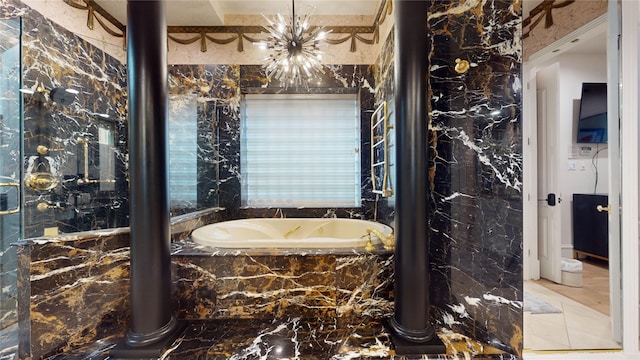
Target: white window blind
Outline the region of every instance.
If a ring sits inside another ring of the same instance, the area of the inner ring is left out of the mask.
[[[241,120],[241,151],[242,205],[256,207],[357,207],[361,205],[360,150],[360,129],[359,108],[356,95],[245,95]]]
[[[171,96],[168,103],[169,159],[169,187],[171,208],[196,207],[197,201],[197,100],[195,95],[181,95],[179,96]]]

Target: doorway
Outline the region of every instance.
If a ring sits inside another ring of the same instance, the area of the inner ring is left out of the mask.
[[[525,311],[524,350],[555,350],[620,349],[620,321],[616,316],[619,306],[611,306],[611,311],[605,314],[603,306],[587,302],[597,297],[589,294],[595,285],[600,292],[609,290],[610,277],[619,279],[619,267],[613,266],[617,274],[610,273],[609,262],[602,257],[581,254],[582,278],[589,278],[588,282],[567,285],[564,278],[563,264],[574,259],[574,194],[606,194],[610,191],[608,173],[610,155],[607,142],[584,144],[576,136],[582,84],[590,82],[606,83],[611,74],[608,69],[607,40],[607,19],[604,15],[593,22],[578,36],[550,49],[542,50],[547,54],[525,64],[525,76],[528,83],[524,106],[533,124],[525,124],[525,144],[530,146],[528,155],[539,161],[531,160],[526,168],[538,169],[525,175],[525,179],[537,184],[537,189],[529,189],[529,196],[536,196],[532,219],[525,220],[525,233],[534,226],[538,234],[532,239],[525,239],[524,270],[525,307],[528,293],[553,305],[553,311],[541,314]],[[598,296],[606,301],[612,296],[607,292]]]

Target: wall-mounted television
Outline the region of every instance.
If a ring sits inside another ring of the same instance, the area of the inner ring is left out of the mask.
[[[579,111],[576,143],[607,143],[607,83],[583,83],[582,88]]]

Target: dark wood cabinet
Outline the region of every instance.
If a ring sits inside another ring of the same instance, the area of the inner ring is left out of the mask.
[[[580,255],[590,256],[606,260],[608,260],[608,214],[606,211],[600,212],[596,209],[599,204],[605,207],[608,205],[608,195],[594,194],[573,194],[573,238],[574,256],[576,259]]]

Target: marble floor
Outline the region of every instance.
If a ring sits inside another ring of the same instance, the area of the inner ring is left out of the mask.
[[[524,281],[524,290],[549,303],[562,311],[558,313],[534,314],[528,311],[524,311],[524,351],[573,350],[591,350],[620,349],[621,345],[611,339],[611,325],[609,316],[558,293],[533,281]]]
[[[441,332],[437,334],[445,345],[447,354],[435,355],[398,355],[391,349],[388,335],[382,323],[376,322],[369,323],[365,326],[344,326],[334,323],[327,323],[294,318],[292,319],[228,319],[200,321],[190,321],[180,337],[162,354],[154,358],[168,360],[193,360],[197,359],[210,360],[296,359],[305,360],[352,360],[356,359],[369,360],[378,359],[419,360],[434,359],[443,360],[476,358],[486,360],[498,360],[517,359],[514,355],[504,354],[499,350],[452,332]],[[117,339],[110,338],[99,341],[68,352],[43,358],[43,360],[115,360],[110,351],[116,347]],[[12,354],[5,354],[0,360],[15,360]]]

